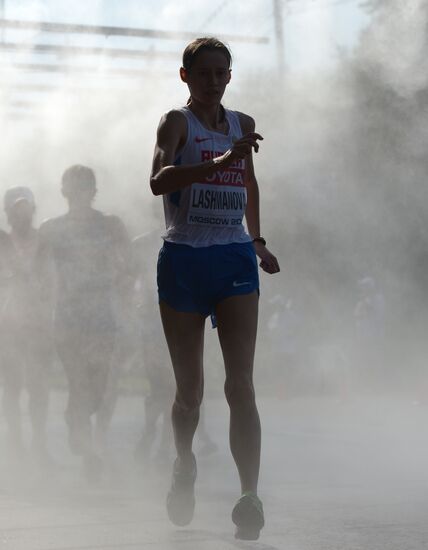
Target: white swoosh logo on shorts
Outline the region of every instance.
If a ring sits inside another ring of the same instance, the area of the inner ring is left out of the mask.
[[[233,281],[233,287],[239,287],[244,285],[248,285],[252,283],[248,282],[241,282]]]

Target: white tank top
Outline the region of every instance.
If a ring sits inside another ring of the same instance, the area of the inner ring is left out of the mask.
[[[226,169],[221,169],[211,176],[202,181],[193,183],[179,191],[163,195],[166,227],[166,231],[163,237],[166,241],[198,247],[204,247],[212,245],[247,242],[251,240],[242,223],[247,201],[247,196],[244,178],[245,160],[238,160]],[[187,121],[187,141],[175,160],[175,165],[190,165],[208,161],[215,157],[220,156],[230,149],[234,141],[243,136],[238,115],[235,111],[225,110],[225,115],[229,128],[228,135],[206,129],[187,106],[180,109]]]

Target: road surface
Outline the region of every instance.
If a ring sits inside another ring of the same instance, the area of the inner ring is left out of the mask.
[[[227,443],[227,411],[221,398],[208,398],[206,406],[206,423],[219,448],[218,453],[198,459],[197,508],[194,520],[189,527],[183,529],[172,527],[166,516],[164,502],[170,479],[170,464],[164,466],[156,460],[143,467],[135,464],[132,453],[144,419],[142,400],[137,397],[121,397],[108,441],[108,462],[103,480],[99,487],[88,487],[82,479],[78,460],[68,453],[63,418],[64,394],[58,393],[53,396],[49,428],[51,446],[57,465],[41,470],[28,455],[19,461],[12,459],[6,448],[5,425],[1,423],[0,440],[5,451],[0,460],[0,550],[230,550],[235,549],[290,550],[422,550],[428,547],[428,407],[407,397],[369,397],[340,400],[324,398],[303,398],[286,401],[265,397],[259,399],[263,428],[263,456],[260,489],[266,512],[266,526],[259,541],[251,544],[234,540],[230,512],[238,494],[238,481]]]

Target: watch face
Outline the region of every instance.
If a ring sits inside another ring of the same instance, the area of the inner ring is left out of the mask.
[[[253,239],[253,241],[260,242],[264,245],[266,245],[266,240],[262,237],[257,237]]]

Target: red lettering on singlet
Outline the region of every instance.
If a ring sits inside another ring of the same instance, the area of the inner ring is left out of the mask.
[[[223,152],[208,150],[201,150],[201,161],[204,162],[208,161],[221,156],[226,152],[224,150]],[[238,159],[228,168],[231,168],[243,170],[245,169],[245,163],[244,159]]]
[[[205,179],[205,182],[214,185],[221,185],[243,187],[245,186],[245,163],[244,159],[239,159],[226,169],[216,171],[215,173]],[[206,150],[201,150],[201,159],[203,163],[223,155],[225,152],[214,151],[204,149]]]

